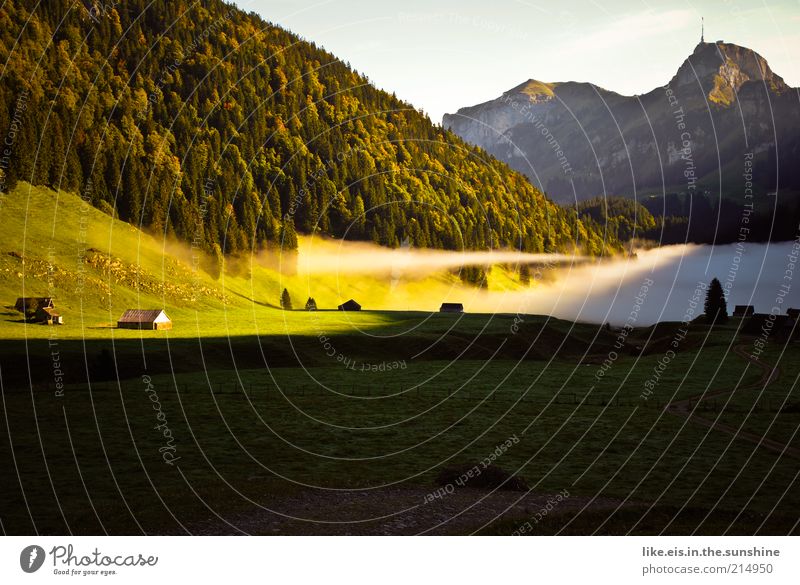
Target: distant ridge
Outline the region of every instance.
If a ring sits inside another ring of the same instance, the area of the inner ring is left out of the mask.
[[[602,195],[615,195],[645,199],[665,194],[679,196],[704,195],[711,212],[732,200],[741,204],[746,187],[752,191],[757,211],[764,217],[776,215],[786,231],[798,216],[797,201],[800,194],[800,105],[797,89],[789,87],[761,55],[745,47],[721,41],[699,43],[680,66],[670,82],[641,96],[624,96],[588,83],[527,81],[503,93],[499,98],[443,116],[443,125],[527,175],[532,183],[559,201],[572,202]],[[776,200],[767,194],[779,191],[785,195],[777,203],[783,213],[775,213]],[[712,237],[718,221],[704,227]],[[749,181],[742,179],[747,159]],[[655,205],[666,206],[663,197]],[[666,208],[652,212],[670,213]]]

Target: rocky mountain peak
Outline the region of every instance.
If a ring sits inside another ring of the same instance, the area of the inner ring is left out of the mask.
[[[532,78],[503,93],[499,98],[457,110],[456,114],[445,114],[442,124],[466,140],[481,147],[523,173],[553,197],[566,201],[607,194],[631,196],[652,190],[685,193],[719,189],[720,183],[730,196],[741,197],[742,152],[752,152],[760,171],[759,190],[773,192],[777,187],[800,190],[800,169],[796,163],[800,149],[800,113],[796,91],[771,70],[766,60],[753,50],[722,41],[697,44],[669,83],[670,94],[665,93],[665,85],[636,96],[621,95],[587,82],[568,81],[545,83]],[[683,156],[685,148],[691,148],[690,170]]]
[[[670,86],[674,88],[691,84],[701,84],[710,101],[722,105],[729,105],[734,101],[735,96],[744,84],[748,82],[766,83],[767,88],[774,93],[781,93],[788,88],[783,79],[772,71],[764,58],[753,50],[730,43],[718,41],[713,43],[702,42],[697,45],[692,54],[686,59],[670,82]]]
[[[503,95],[512,96],[525,96],[531,101],[544,101],[550,99],[554,96],[554,90],[560,84],[556,83],[550,83],[539,81],[534,79],[530,79],[525,82],[503,93]]]

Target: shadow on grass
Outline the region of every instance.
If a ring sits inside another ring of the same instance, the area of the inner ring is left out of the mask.
[[[728,510],[696,508],[660,505],[650,508],[643,506],[626,506],[614,512],[593,510],[581,512],[572,511],[548,516],[538,523],[530,519],[516,520],[499,520],[481,531],[481,535],[510,535],[520,530],[525,535],[628,535],[657,535],[661,534],[678,535],[778,535],[800,534],[795,518],[776,514],[769,516],[747,512],[741,513]]]
[[[410,317],[422,319],[428,315],[384,312],[390,319],[366,332],[355,330],[326,333],[323,341],[314,331],[301,334],[220,336],[192,338],[143,335],[137,338],[87,339],[0,339],[0,363],[5,389],[25,388],[52,385],[54,380],[53,361],[58,362],[64,384],[81,384],[89,382],[136,378],[142,375],[194,372],[201,370],[234,370],[239,369],[336,366],[341,364],[340,357],[372,364],[405,360],[426,360],[550,359],[554,353],[566,360],[581,360],[587,352],[602,355],[612,347],[614,336],[602,330],[594,337],[597,325],[581,325],[570,329],[552,320],[531,321],[514,334],[509,330],[505,321],[493,315],[469,315],[452,328],[452,319],[442,318],[431,319],[408,334],[397,335]],[[113,326],[92,328],[110,330]]]
[[[241,293],[231,290],[227,291],[232,294],[248,301],[256,305],[263,307],[275,309],[282,309],[279,305],[261,301],[257,301]]]

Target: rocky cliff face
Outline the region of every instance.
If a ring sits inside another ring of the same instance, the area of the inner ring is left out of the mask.
[[[699,44],[667,85],[640,96],[622,96],[587,83],[544,83],[532,79],[504,93],[497,99],[445,115],[443,125],[469,141],[480,146],[527,175],[531,181],[552,196],[563,201],[579,200],[602,194],[640,196],[663,192],[694,193],[720,193],[729,197],[743,193],[745,186],[742,177],[746,159],[751,164],[756,193],[762,195],[780,188],[800,190],[800,175],[796,162],[800,157],[800,102],[797,89],[791,88],[771,70],[765,59],[750,49],[722,42]]]
[[[781,93],[788,89],[782,78],[772,72],[766,60],[752,50],[732,44],[717,42],[717,43],[699,43],[693,53],[681,66],[669,85],[674,88],[693,85],[700,82],[710,101],[717,103],[730,104],[744,84],[751,82],[763,84],[774,93]]]

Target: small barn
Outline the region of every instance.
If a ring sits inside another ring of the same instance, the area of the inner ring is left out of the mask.
[[[736,305],[733,312],[733,317],[750,317],[754,315],[754,307],[751,305]]]
[[[786,311],[787,315],[791,320],[796,321],[797,321],[800,316],[800,309],[794,308],[788,308]]]
[[[63,318],[53,307],[40,307],[36,310],[35,317],[35,321],[41,323],[52,325],[59,325],[63,324]]]
[[[440,312],[451,313],[464,313],[463,303],[442,303],[440,308]]]
[[[118,321],[117,327],[127,329],[160,330],[167,330],[172,329],[172,322],[163,310],[157,309],[127,309]]]
[[[344,311],[361,311],[361,305],[354,300],[350,299],[344,303],[339,305],[337,310]]]
[[[15,308],[16,310],[22,313],[28,318],[34,317],[38,309],[54,308],[53,297],[21,297],[16,299]]]

